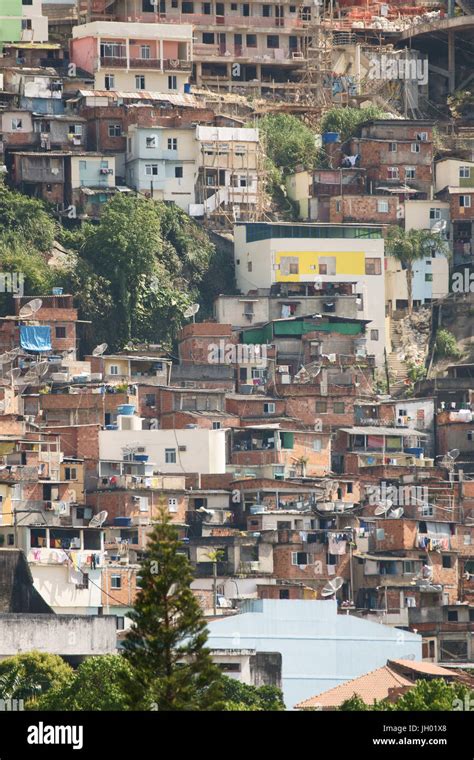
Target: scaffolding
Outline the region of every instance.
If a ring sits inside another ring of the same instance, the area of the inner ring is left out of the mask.
[[[302,69],[300,81],[302,86],[298,99],[306,102],[317,108],[322,112],[332,104],[331,76],[333,69],[333,39],[332,24],[333,18],[332,3],[329,11],[325,12],[323,0],[315,0],[313,6],[302,8],[301,13],[301,19],[305,28],[305,35],[303,39],[303,53],[305,64]]]

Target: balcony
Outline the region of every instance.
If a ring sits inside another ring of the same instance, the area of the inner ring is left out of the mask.
[[[122,56],[100,56],[100,63],[101,67],[105,67],[109,68],[112,67],[116,68],[118,67],[123,68],[127,68],[127,61],[126,57]]]

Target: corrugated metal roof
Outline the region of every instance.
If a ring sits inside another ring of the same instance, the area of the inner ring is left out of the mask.
[[[363,435],[403,437],[418,436],[423,437],[427,437],[427,434],[413,429],[400,428],[363,426],[359,427],[354,426],[350,428],[340,428],[341,431],[354,435]]]
[[[77,93],[82,97],[102,97],[117,100],[140,100],[144,101],[148,100],[168,102],[174,105],[180,105],[192,107],[201,107],[202,105],[193,94],[181,93],[164,93],[153,91],[144,91],[130,92],[111,90],[81,90]]]

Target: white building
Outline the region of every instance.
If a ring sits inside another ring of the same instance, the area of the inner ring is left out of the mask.
[[[382,364],[385,341],[385,297],[384,243],[380,226],[375,225],[279,223],[248,223],[236,225],[234,229],[234,254],[237,289],[244,295],[257,289],[269,289],[277,283],[300,283],[310,285],[324,283],[354,283],[358,300],[358,314],[360,319],[371,320],[367,332],[367,353],[375,356],[378,364]]]
[[[209,474],[226,473],[226,434],[224,430],[197,429],[141,430],[142,429],[99,431],[99,458],[109,460],[123,460],[131,450],[147,456],[154,467],[156,473],[196,473]]]

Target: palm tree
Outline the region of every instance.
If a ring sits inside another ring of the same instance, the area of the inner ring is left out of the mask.
[[[448,257],[449,253],[448,244],[442,239],[441,234],[422,229],[411,229],[407,231],[395,225],[389,229],[385,245],[386,252],[400,263],[406,274],[408,301],[408,313],[412,315],[413,307],[413,279],[414,275],[413,268],[414,264],[426,257],[430,257],[436,254],[442,254]]]

